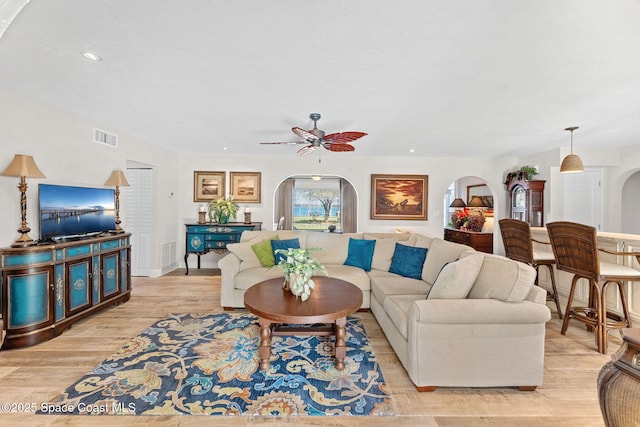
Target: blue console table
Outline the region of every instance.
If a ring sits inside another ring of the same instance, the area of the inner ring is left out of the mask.
[[[128,301],[131,289],[130,258],[130,234],[120,233],[68,242],[54,243],[21,248],[0,248],[0,278],[3,326],[5,333],[1,349],[9,349],[33,345],[59,335],[75,322],[88,315],[107,306]]]
[[[244,223],[238,222],[232,222],[225,224],[217,224],[213,223],[207,224],[186,224],[186,240],[184,262],[185,260],[186,271],[185,275],[189,275],[188,256],[195,253],[198,257],[197,269],[200,269],[200,256],[212,251],[219,253],[225,253],[227,244],[239,242],[242,231],[253,230],[261,230],[261,222]]]

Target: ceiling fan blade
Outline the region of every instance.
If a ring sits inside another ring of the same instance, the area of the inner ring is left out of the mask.
[[[259,144],[278,144],[291,145],[306,144],[309,142],[305,141],[283,141],[279,142],[262,142]]]
[[[347,131],[349,132],[341,132],[329,134],[324,137],[324,141],[335,143],[345,143],[349,142],[354,141],[362,137],[367,135],[367,133],[361,132],[353,132]]]
[[[301,156],[305,156],[315,151],[316,147],[312,145],[307,145],[309,146],[303,147],[297,151],[297,154]]]
[[[354,151],[355,147],[349,144],[339,143],[325,143],[324,146],[327,149],[334,152],[347,152]]]
[[[318,137],[312,133],[301,128],[297,127],[292,127],[292,132],[300,137],[305,139],[306,141],[310,142],[318,139]]]

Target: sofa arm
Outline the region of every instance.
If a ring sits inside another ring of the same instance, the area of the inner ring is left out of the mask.
[[[218,261],[218,266],[221,271],[221,278],[220,301],[222,307],[234,307],[234,301],[235,277],[239,273],[241,261],[239,257],[232,253],[229,253]]]
[[[551,319],[550,309],[544,304],[535,303],[530,301],[524,301],[519,303],[507,302],[490,299],[427,299],[416,301],[410,308],[410,320],[420,323],[441,324],[525,324],[544,323]]]

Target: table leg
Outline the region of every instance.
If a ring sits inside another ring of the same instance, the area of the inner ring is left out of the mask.
[[[344,370],[345,367],[344,360],[346,356],[346,340],[345,342],[346,334],[346,316],[335,320],[335,333],[336,337],[335,346],[335,365],[337,370]]]
[[[269,370],[270,366],[271,348],[271,321],[261,318],[259,319],[260,329],[260,342],[259,347],[260,369],[263,370]]]
[[[184,259],[186,270],[185,275],[188,275],[189,273],[188,258],[189,254],[188,252],[184,254]]]

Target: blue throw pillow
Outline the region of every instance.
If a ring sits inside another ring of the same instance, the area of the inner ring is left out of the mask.
[[[394,252],[389,270],[389,272],[397,274],[406,277],[417,279],[421,279],[423,266],[427,255],[427,249],[425,248],[408,246],[396,243]]]
[[[298,238],[292,238],[294,239],[278,240],[271,240],[271,247],[274,252],[274,261],[276,266],[280,262],[278,261],[285,259],[284,255],[280,253],[275,253],[276,249],[282,249],[286,250],[291,248],[300,249],[300,243]]]
[[[371,269],[372,259],[376,241],[374,240],[359,239],[349,238],[348,255],[344,263],[346,265],[362,268],[366,271],[370,271]]]

